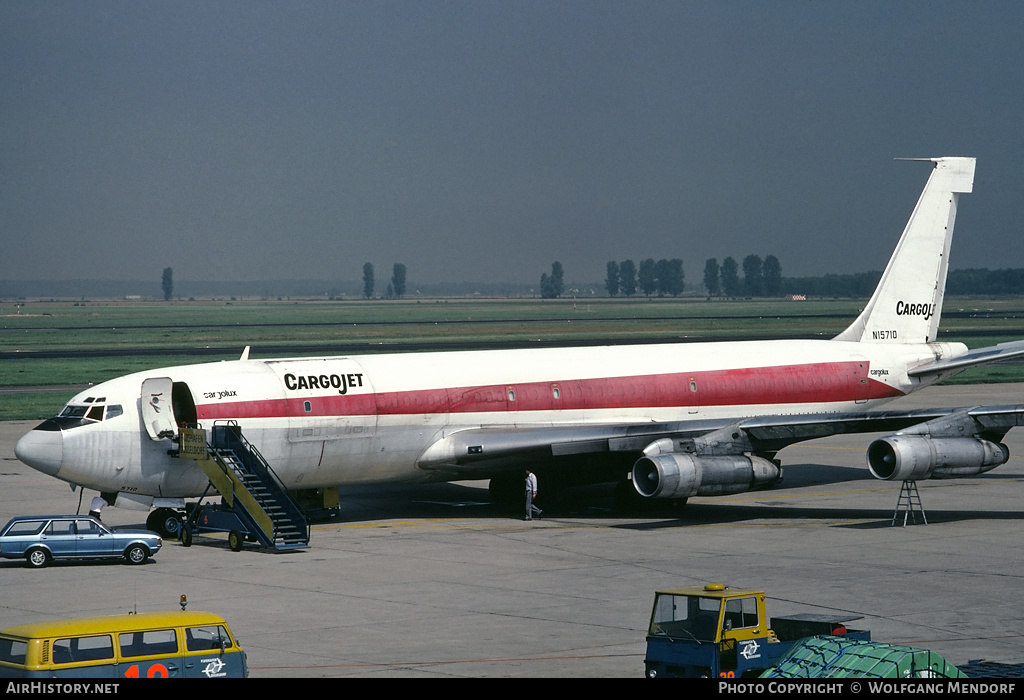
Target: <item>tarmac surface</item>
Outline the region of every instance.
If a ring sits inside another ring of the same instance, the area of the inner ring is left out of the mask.
[[[712,582],[767,591],[768,616],[834,610],[865,616],[853,626],[870,629],[874,640],[929,648],[956,665],[975,658],[1014,664],[1024,661],[1024,554],[1020,545],[1024,531],[1024,428],[1009,432],[1010,462],[983,476],[918,483],[928,524],[891,525],[901,483],[875,481],[864,464],[870,435],[836,437],[783,449],[784,482],[771,490],[714,498],[695,498],[679,511],[663,509],[638,515],[614,511],[609,488],[582,489],[578,499],[529,524],[489,503],[485,481],[345,491],[339,521],[314,526],[310,549],[276,555],[248,544],[240,554],[229,551],[225,537],[198,537],[190,549],[167,539],[157,556],[139,568],[116,563],[58,564],[32,571],[22,561],[0,560],[0,626],[77,616],[176,609],[179,594],[187,594],[190,608],[224,615],[247,653],[252,677],[641,677],[647,626],[654,590]],[[13,443],[36,422],[0,423],[0,524],[15,515],[78,512],[79,492],[16,461]],[[932,387],[887,406],[898,408],[1024,403],[1024,384]],[[107,524],[144,526],[146,513],[109,507],[103,514]],[[93,492],[85,492],[81,512],[86,512]],[[545,507],[543,482],[537,503]]]

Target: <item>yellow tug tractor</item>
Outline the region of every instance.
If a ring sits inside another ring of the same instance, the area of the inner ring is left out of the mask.
[[[765,595],[763,591],[733,589],[720,584],[656,592],[647,638],[647,648],[645,660],[646,676],[650,678],[677,677],[694,677],[729,678],[755,677],[776,664],[802,639],[819,635],[829,635],[870,642],[870,631],[848,629],[845,624],[863,617],[838,614],[820,614],[808,613],[772,618],[769,626],[765,611]]]

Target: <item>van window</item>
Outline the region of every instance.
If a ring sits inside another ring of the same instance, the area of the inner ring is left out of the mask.
[[[177,643],[175,631],[171,629],[164,630],[152,630],[141,632],[132,632],[119,634],[118,639],[122,656],[129,657],[147,656],[161,654],[173,654],[177,652]]]
[[[194,627],[185,629],[187,651],[197,651],[220,650],[223,642],[223,648],[228,649],[232,647],[232,642],[223,626],[209,626],[205,627]]]
[[[52,652],[53,663],[57,664],[114,659],[114,655],[112,639],[110,635],[99,635],[97,636],[58,639],[53,643]]]
[[[26,660],[27,648],[28,644],[24,641],[4,638],[0,638],[0,661],[16,664],[24,664]]]

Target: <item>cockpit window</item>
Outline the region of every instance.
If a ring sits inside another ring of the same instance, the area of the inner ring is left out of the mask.
[[[60,412],[59,417],[68,418],[77,418],[97,421],[108,420],[114,418],[123,414],[123,407],[118,404],[114,404],[106,406],[100,403],[95,403],[92,405],[68,405]],[[99,401],[105,399],[96,399]]]

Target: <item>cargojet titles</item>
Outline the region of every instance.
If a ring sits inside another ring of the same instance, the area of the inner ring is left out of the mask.
[[[363,374],[359,373],[338,374],[302,375],[297,376],[289,373],[284,375],[284,381],[286,388],[290,390],[311,389],[336,389],[340,395],[346,394],[350,388],[363,386]]]
[[[924,320],[930,319],[934,313],[935,307],[935,303],[909,303],[902,301],[898,301],[896,305],[896,314],[899,316],[922,316]]]

